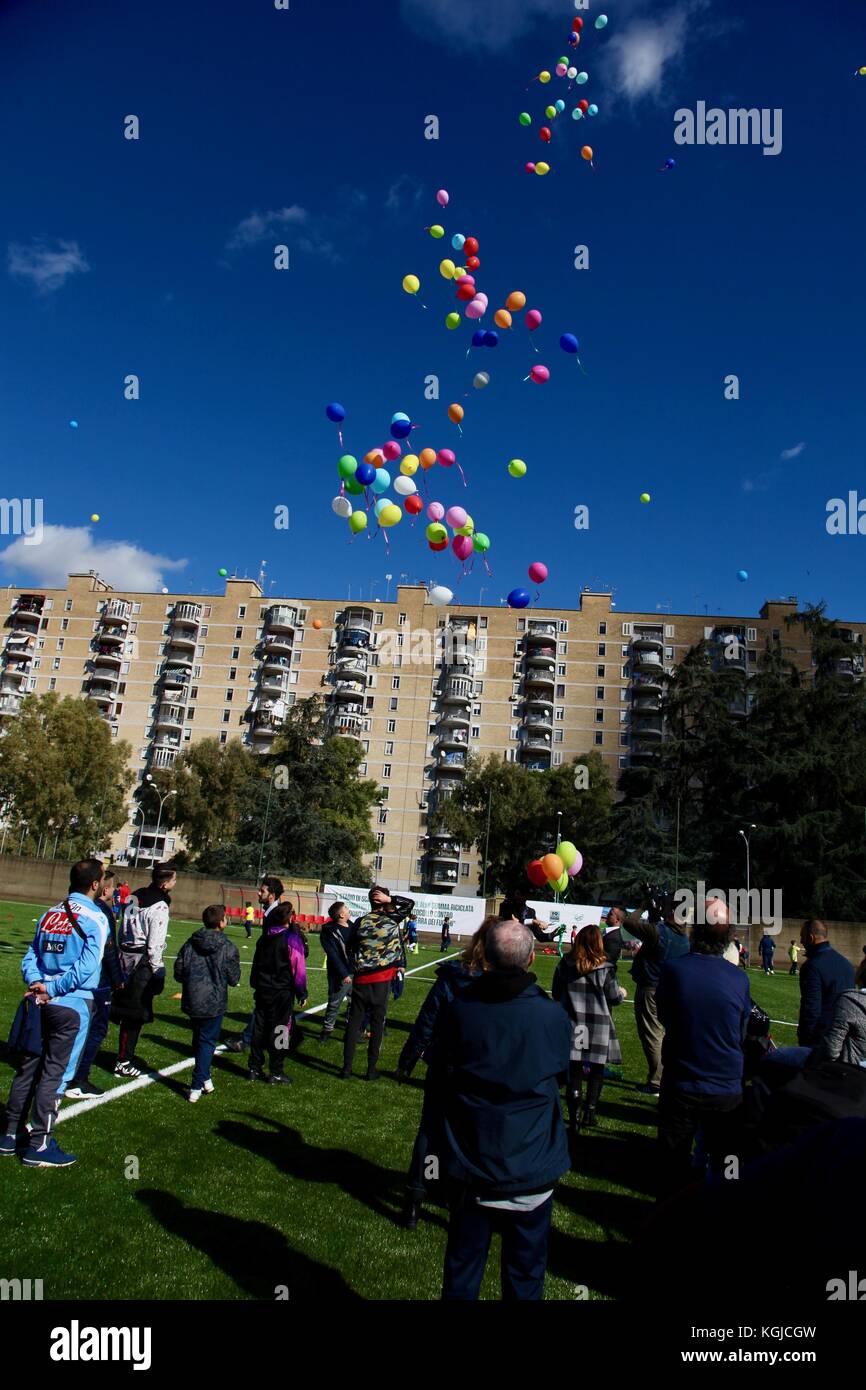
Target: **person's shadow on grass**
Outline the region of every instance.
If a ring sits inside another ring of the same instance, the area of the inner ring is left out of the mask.
[[[305,1142],[300,1132],[269,1116],[250,1114],[250,1119],[270,1128],[270,1133],[239,1121],[223,1120],[218,1122],[214,1133],[273,1164],[280,1171],[300,1181],[334,1184],[338,1189],[367,1206],[377,1215],[398,1225],[404,1195],[405,1173],[394,1169],[386,1169],[357,1154],[345,1149],[316,1147]]]
[[[317,1262],[290,1246],[281,1232],[262,1222],[246,1220],[186,1205],[174,1195],[157,1189],[143,1189],[136,1193],[136,1199],[148,1208],[152,1217],[168,1231],[202,1252],[252,1298],[272,1301],[277,1298],[277,1290],[286,1289],[290,1301],[327,1297],[360,1301],[360,1295],[348,1285],[339,1272]]]

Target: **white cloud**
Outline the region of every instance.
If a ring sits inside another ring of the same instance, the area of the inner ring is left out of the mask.
[[[304,225],[308,222],[309,214],[307,210],[297,205],[262,213],[254,211],[241,221],[230,235],[226,245],[226,250],[240,250],[260,243],[271,237],[275,232],[288,226]]]
[[[762,492],[768,492],[780,478],[782,472],[777,466],[751,477],[745,477],[742,482],[742,490],[747,493]]]
[[[560,19],[560,42],[564,41],[571,22],[562,0],[401,0],[401,12],[404,20],[425,37],[442,40],[450,44],[495,52],[503,50],[541,18]]]
[[[392,213],[400,213],[406,210],[413,210],[418,207],[422,199],[424,192],[423,186],[409,174],[403,174],[389,187],[385,201],[385,210]]]
[[[151,592],[163,586],[163,572],[182,570],[187,564],[187,559],[173,560],[147,551],[130,542],[97,540],[90,528],[44,525],[41,544],[27,544],[24,537],[18,538],[0,552],[0,565],[11,574],[31,583],[47,586],[63,586],[69,573],[87,573],[92,569],[115,588]]]
[[[90,268],[83,255],[77,241],[58,240],[53,246],[38,238],[29,247],[18,243],[11,243],[8,248],[7,257],[8,271],[13,278],[30,283],[40,295],[47,295],[61,288],[70,276],[88,272]]]
[[[657,98],[661,96],[667,69],[684,55],[688,33],[688,7],[681,6],[656,19],[637,18],[619,33],[614,34],[604,50],[603,59],[604,72],[614,91],[633,102],[646,98]]]
[[[780,455],[780,459],[787,461],[797,457],[803,452],[806,446],[806,441],[801,441],[793,447],[783,450]]]

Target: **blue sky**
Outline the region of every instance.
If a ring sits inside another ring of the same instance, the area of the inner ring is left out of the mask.
[[[613,585],[618,607],[754,613],[766,597],[824,598],[836,617],[863,617],[865,537],[828,537],[826,501],[865,488],[862,144],[866,135],[866,26],[856,5],[834,7],[832,19],[812,3],[592,2],[576,61],[591,81],[568,96],[565,83],[530,83],[566,49],[571,0],[382,0],[363,6],[296,0],[282,13],[268,0],[207,0],[128,6],[9,0],[0,9],[0,109],[5,148],[0,221],[0,428],[5,496],[42,496],[47,530],[41,547],[3,538],[2,575],[11,582],[55,582],[68,563],[97,569],[116,586],[215,592],[218,568],[255,575],[264,558],[276,593],[385,596],[385,573],[456,586],[457,560],[428,551],[421,524],[400,523],[386,556],[382,537],[353,541],[332,511],[339,446],[323,407],[334,398],[346,405],[345,446],[358,456],[383,443],[395,410],[419,423],[412,446],[454,447],[470,483],[465,492],[454,470],[428,474],[432,497],[466,507],[492,540],[490,581],[479,564],[456,590],[463,601],[494,601],[525,581],[530,561],[548,563],[547,603],[574,606],[582,585]],[[424,234],[433,221],[480,240],[478,283],[495,309],[517,288],[545,315],[533,354],[524,326],[466,362],[470,328],[444,329],[454,294],[437,269],[449,246]],[[674,111],[697,104],[783,109],[783,152],[767,158],[758,147],[675,146]],[[523,172],[545,149],[516,119],[562,93],[569,106],[554,128],[547,179]],[[573,122],[568,113],[582,92],[601,109],[594,121]],[[564,331],[578,335],[586,376],[557,346]],[[405,274],[420,275],[424,308],[400,289]],[[446,416],[452,399],[467,408],[462,439]],[[551,367],[546,386],[522,381],[534,361]],[[273,245],[290,245],[291,270],[273,270]],[[122,399],[128,372],[141,377],[141,400]],[[505,467],[515,455],[528,463],[527,477],[515,482]],[[589,246],[590,270],[573,269],[574,245]],[[140,140],[122,138],[126,115],[140,117]],[[440,377],[441,400],[424,401],[427,375]],[[573,528],[576,505],[590,506],[590,530]],[[724,400],[724,377],[739,376],[740,400]],[[274,508],[290,507],[290,530],[274,530]],[[424,140],[426,115],[439,117],[440,140]],[[490,371],[488,390],[472,391],[473,373]],[[604,9],[611,21],[600,35],[591,20]],[[594,170],[577,152],[591,138]],[[451,193],[444,213],[434,201],[439,187]]]

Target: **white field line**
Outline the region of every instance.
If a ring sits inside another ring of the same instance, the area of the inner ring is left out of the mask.
[[[123,1085],[114,1088],[100,1096],[87,1099],[68,1105],[64,1103],[55,1122],[57,1124],[150,1085],[163,1078],[169,1077],[193,1066],[195,1061],[194,1057],[188,1057],[165,1068],[146,1074]],[[327,1001],[296,1016],[299,1021],[321,1012],[327,1008]],[[430,967],[428,962],[405,973],[407,977]],[[225,1044],[219,1044],[215,1050],[215,1055],[226,1052]],[[450,956],[444,956],[443,960],[454,959],[462,953],[458,952]]]

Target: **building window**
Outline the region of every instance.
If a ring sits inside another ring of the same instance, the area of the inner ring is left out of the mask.
[[[562,753],[558,751],[553,753],[552,758],[552,763],[557,766],[561,765],[562,761]]]
[[[564,730],[554,730],[554,743],[562,743],[564,740]]]
[[[50,678],[48,682],[48,690],[53,692],[56,688],[56,678]]]
[[[604,709],[597,709],[595,713],[595,721],[598,723],[602,723],[604,719]]]
[[[619,742],[621,746],[627,746],[629,741],[629,737],[628,733],[620,733],[619,738]]]
[[[471,726],[471,738],[476,739],[480,738],[480,726]]]
[[[598,636],[607,636],[607,625],[606,621],[601,621],[598,625]]]
[[[559,708],[555,709],[554,717],[555,721],[564,721],[565,713],[564,708]]]
[[[400,686],[400,677],[395,675],[392,679],[392,690],[399,690]]]
[[[391,775],[392,768],[390,763],[384,763],[383,766],[383,770],[382,775],[384,779],[389,779]]]
[[[597,666],[597,678],[604,678],[605,674],[605,666],[602,664]]]
[[[471,865],[469,863],[465,863],[460,865],[460,872],[462,878],[467,878],[469,877]]]
[[[385,837],[384,832],[377,832],[377,844],[380,849],[384,846]]]
[[[61,662],[59,657],[54,657],[52,664],[52,669],[57,671],[60,667]]]
[[[482,695],[484,687],[484,681],[475,681],[474,684],[473,691],[474,695]]]
[[[405,612],[401,612],[398,616],[398,626],[405,626],[407,616]]]
[[[565,699],[566,688],[564,684],[556,684],[556,699]]]
[[[595,732],[595,746],[603,746],[603,737],[604,737],[602,732]]]
[[[604,687],[596,687],[596,700],[604,700]]]
[[[374,858],[374,868],[377,872],[382,869],[383,861],[382,856],[377,854]]]
[[[69,624],[69,620],[65,618],[61,620],[61,631],[65,631],[68,630]]]
[[[512,741],[516,741],[519,737],[519,726],[511,726],[509,736]]]
[[[222,723],[229,723],[231,716],[231,711],[225,709],[222,713]]]
[[[387,824],[388,812],[388,808],[379,808],[378,815],[378,823],[383,825]]]
[[[477,704],[473,704],[472,710],[473,716],[480,716],[482,712],[482,708],[480,703],[475,703]]]
[[[398,707],[398,697],[392,697],[389,701],[389,711],[396,711]]]
[[[385,755],[392,755],[394,751],[394,745],[393,741],[386,741],[384,747],[384,751]]]
[[[376,626],[383,626],[384,615],[383,611],[378,611],[375,613],[375,617],[374,621]]]
[[[396,728],[396,721],[388,719],[387,724],[387,732],[391,733],[395,732]]]
[[[186,714],[186,718],[188,722],[193,720],[195,715],[195,709],[191,708],[187,708]]]
[[[626,768],[628,765],[628,758],[624,756],[620,756],[618,760],[620,768]]]
[[[488,620],[486,616],[481,616],[479,620],[479,626],[482,630],[486,630],[488,625]]]
[[[67,599],[64,604],[64,611],[68,612],[72,611],[73,607],[73,600]]]
[[[226,689],[224,698],[226,702],[231,702],[233,699],[233,689]]]
[[[557,668],[557,675],[565,676],[567,672],[567,663],[560,663]]]
[[[219,743],[224,746],[227,742],[227,732],[221,731],[219,734]]]
[[[59,637],[56,641],[56,649],[58,652],[62,652],[64,648],[64,643],[65,639]]]

